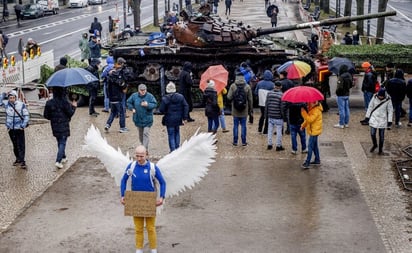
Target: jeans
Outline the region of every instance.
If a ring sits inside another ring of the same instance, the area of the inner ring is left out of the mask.
[[[215,117],[207,117],[208,121],[208,132],[216,132],[219,126],[219,116]]]
[[[146,150],[148,150],[149,141],[150,135],[150,127],[137,127],[138,129],[138,134],[140,143],[145,146]]]
[[[373,96],[373,93],[371,92],[365,91],[363,92],[364,100],[364,106],[366,111],[367,111],[369,104]]]
[[[110,115],[106,123],[109,127],[110,127],[115,117],[119,114],[119,118],[120,128],[125,128],[125,110],[124,110],[122,102],[113,102],[115,103],[110,103],[111,107]]]
[[[290,127],[291,138],[292,148],[293,151],[297,151],[297,135],[299,135],[302,148],[302,152],[304,150],[306,150],[306,135],[305,130],[300,130],[301,126],[299,125],[295,125],[291,124]]]
[[[222,129],[226,129],[226,125],[225,118],[224,109],[221,109],[221,114],[219,116],[219,121]]]
[[[309,137],[308,150],[306,161],[306,163],[310,163],[311,162],[312,152],[314,153],[315,157],[315,162],[320,162],[320,157],[318,143],[318,136],[314,136],[310,135]]]
[[[349,124],[350,115],[349,102],[349,96],[337,96],[337,103],[339,111],[339,125],[343,126]]]
[[[238,143],[238,127],[240,123],[241,129],[241,138],[242,144],[246,144],[246,136],[247,132],[246,123],[247,117],[233,117],[233,143],[236,144]]]
[[[180,144],[180,127],[178,126],[167,126],[168,139],[170,152],[174,151],[175,149],[179,148]]]
[[[56,162],[61,162],[63,158],[66,158],[65,149],[67,141],[68,136],[62,136],[60,137],[56,137],[57,142],[58,146],[58,150],[56,160]]]
[[[108,85],[106,81],[104,84],[103,93],[104,91],[104,109],[105,111],[109,111],[110,107],[110,101],[107,94],[107,91]]]
[[[410,99],[409,100],[409,123],[412,123],[412,98]]]
[[[8,132],[13,145],[13,151],[17,162],[25,162],[25,131],[21,129],[10,129]]]
[[[262,132],[262,129],[264,134],[268,132],[268,120],[264,120],[266,119],[265,114],[265,107],[263,106],[258,107],[260,108],[261,115],[259,119],[258,128],[258,132]]]
[[[385,128],[379,128],[379,145],[380,149],[383,147],[384,139]],[[370,132],[372,140],[374,145],[377,145],[376,140],[376,134],[378,129],[376,128],[370,127]]]
[[[157,237],[155,224],[156,218],[154,217],[133,217],[134,222],[135,226],[135,243],[136,249],[143,249],[144,243],[144,225],[146,220],[146,228],[148,236],[149,244],[150,249],[156,249],[157,247]]]
[[[284,122],[283,119],[268,118],[268,128],[267,137],[268,145],[272,146],[273,145],[272,138],[274,132],[274,128],[276,125],[276,145],[277,147],[281,147],[282,145],[282,130]]]
[[[399,125],[402,106],[402,102],[394,101],[392,99],[393,110],[394,108],[395,120],[395,125]]]

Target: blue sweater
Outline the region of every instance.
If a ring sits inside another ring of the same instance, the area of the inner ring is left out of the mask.
[[[135,109],[136,111],[137,112],[133,114],[133,120],[136,127],[151,127],[153,124],[153,111],[157,106],[157,102],[155,98],[152,94],[147,92],[144,96],[141,96],[139,92],[135,92],[128,98],[127,103],[127,108],[130,110]],[[144,101],[148,102],[148,106],[146,107],[141,106],[141,103]]]
[[[141,165],[137,162],[135,163],[136,165],[134,169],[129,167],[133,164],[131,163],[126,167],[125,172],[121,181],[120,192],[121,190],[121,197],[124,197],[126,189],[127,182],[130,176],[132,177],[131,186],[131,191],[141,191],[152,192],[156,190],[152,181],[150,170],[150,163],[148,160],[145,165]],[[159,168],[155,164],[155,177],[158,181],[160,186],[160,197],[165,198],[166,183],[163,177]],[[130,168],[130,174],[127,173]]]

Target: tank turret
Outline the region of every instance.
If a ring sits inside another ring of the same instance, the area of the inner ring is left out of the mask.
[[[355,16],[350,16],[337,18],[327,19],[299,24],[275,27],[276,28],[257,29],[246,27],[241,23],[234,23],[231,21],[223,22],[220,18],[202,15],[189,17],[183,12],[181,15],[186,18],[183,22],[179,22],[173,27],[173,31],[176,41],[182,44],[195,47],[217,47],[234,46],[248,44],[248,42],[254,38],[264,35],[309,28],[315,27],[335,25],[361,20],[379,18],[396,15],[396,11],[384,12]]]

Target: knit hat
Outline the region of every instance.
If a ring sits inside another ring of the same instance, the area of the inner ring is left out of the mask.
[[[147,88],[145,84],[139,84],[138,89],[139,90],[147,90]]]
[[[386,96],[386,89],[384,88],[380,88],[377,94],[377,96],[384,97]]]
[[[172,93],[176,92],[176,87],[174,83],[173,82],[169,82],[166,87],[166,92],[168,93]]]
[[[274,85],[275,85],[275,88],[281,88],[282,87],[282,83],[278,81],[276,81]]]
[[[8,97],[13,96],[17,98],[17,96],[18,96],[16,91],[15,90],[11,90],[8,94]]]
[[[61,57],[59,61],[61,65],[62,65],[66,66],[68,62],[67,58],[63,57]]]
[[[215,82],[213,80],[209,80],[208,83],[208,87],[211,88],[215,88]]]

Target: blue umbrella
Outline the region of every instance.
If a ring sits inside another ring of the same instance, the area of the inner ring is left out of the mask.
[[[340,67],[343,65],[346,65],[348,69],[349,72],[353,74],[355,73],[355,67],[352,61],[346,58],[339,57],[335,57],[328,61],[328,67],[329,71],[337,75],[339,74]]]
[[[51,87],[67,87],[69,86],[86,84],[93,82],[98,81],[100,80],[93,75],[93,74],[86,70],[82,68],[67,68],[60,70],[51,75],[49,78],[46,82],[46,86]]]

